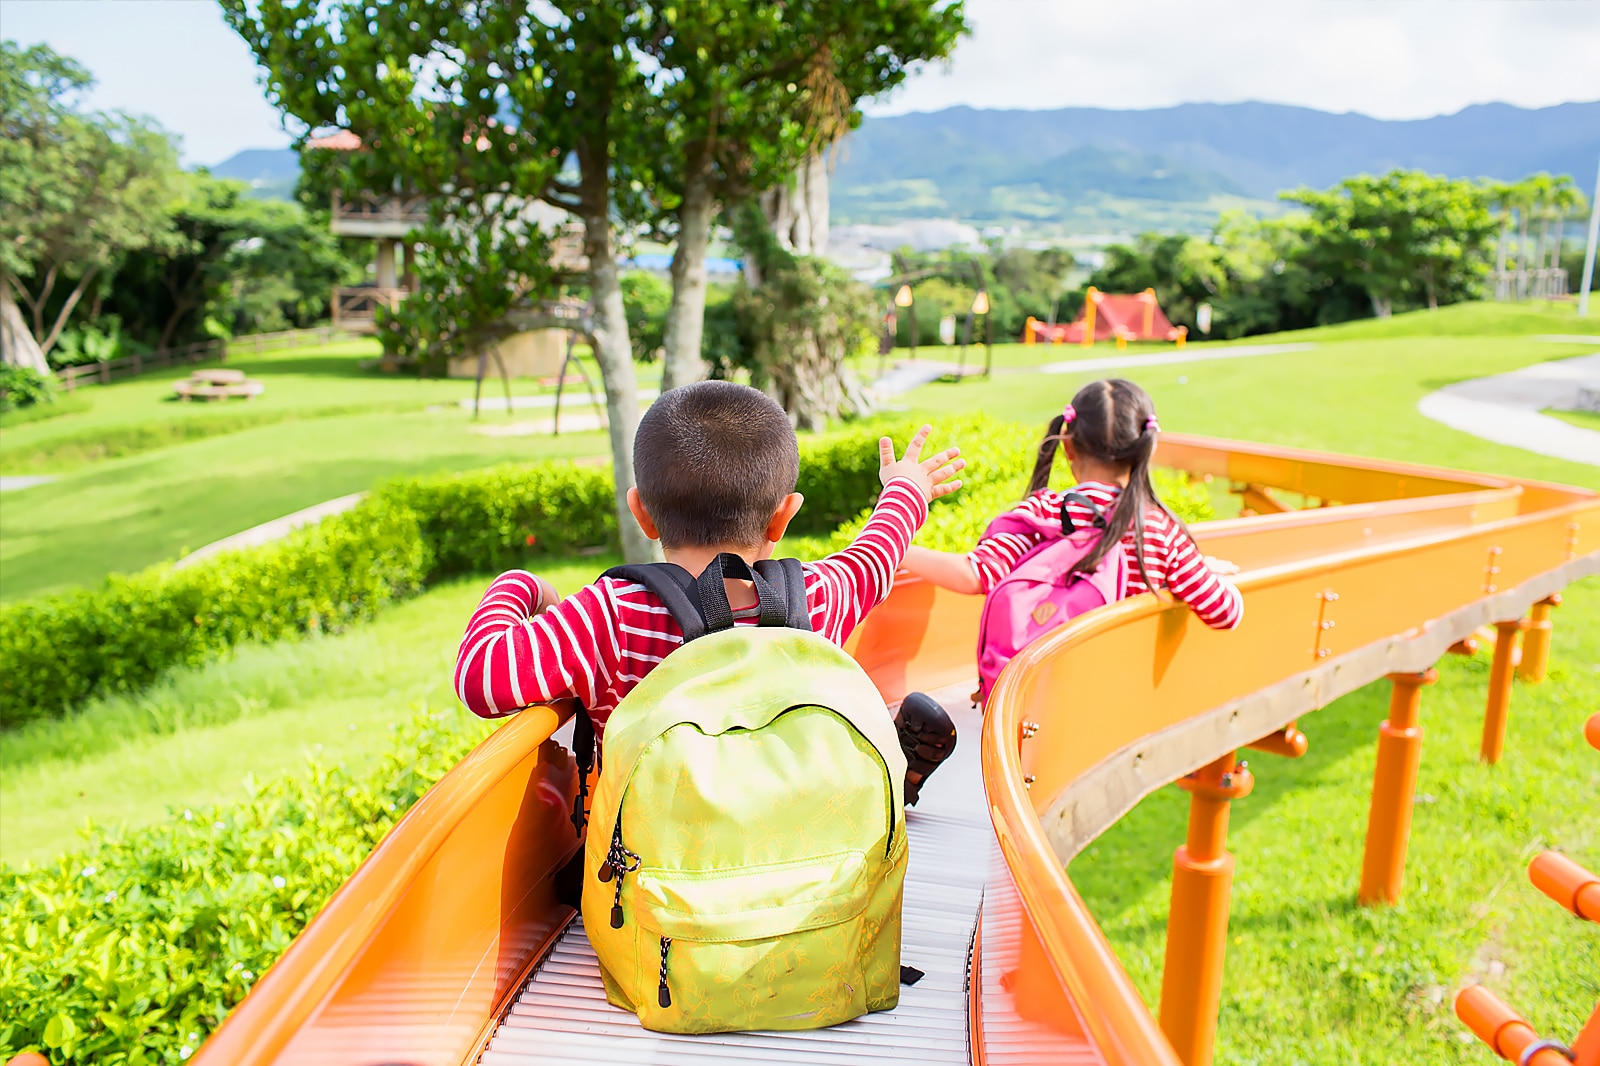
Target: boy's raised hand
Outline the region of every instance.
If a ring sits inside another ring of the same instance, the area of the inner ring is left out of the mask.
[[[880,438],[880,482],[886,486],[893,478],[903,477],[915,482],[928,502],[952,493],[961,487],[962,481],[954,476],[965,467],[965,460],[960,458],[960,449],[956,447],[949,448],[926,459],[921,458],[922,449],[931,432],[931,425],[923,425],[916,433],[908,445],[903,458],[896,460],[894,444],[889,437]]]

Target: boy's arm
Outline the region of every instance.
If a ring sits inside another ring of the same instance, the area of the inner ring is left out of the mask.
[[[467,626],[455,668],[455,689],[464,706],[482,718],[500,717],[530,705],[573,696],[592,706],[620,656],[608,599],[597,585],[589,585],[571,597],[554,603],[554,588],[525,571],[509,571],[491,584]]]
[[[924,460],[920,452],[932,428],[925,425],[913,437],[902,460],[895,461],[893,444],[887,437],[880,441],[880,476],[884,488],[870,518],[849,547],[810,567],[813,579],[808,585],[814,630],[841,644],[863,615],[886,597],[912,538],[926,519],[930,500],[955,492],[962,482],[954,476],[966,465],[954,447]]]
[[[811,595],[813,629],[841,642],[860,618],[889,594],[895,573],[912,539],[927,517],[928,503],[912,481],[899,477],[885,487],[869,519],[848,547],[809,567],[821,585],[822,596]]]

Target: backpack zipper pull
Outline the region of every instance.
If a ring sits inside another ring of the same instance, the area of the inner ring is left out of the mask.
[[[640,856],[626,849],[621,839],[620,814],[614,828],[612,842],[606,859],[596,873],[600,881],[607,882],[615,879],[615,894],[613,906],[610,913],[610,926],[615,929],[623,928],[624,920],[621,898],[624,874],[638,870],[641,862]]]
[[[663,1009],[671,1008],[672,1003],[670,991],[667,981],[668,952],[672,941],[670,937],[663,936],[660,940],[660,970],[658,992],[658,1004]]]

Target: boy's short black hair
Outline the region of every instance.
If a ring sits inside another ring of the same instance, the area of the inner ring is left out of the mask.
[[[664,548],[724,546],[756,547],[765,541],[765,531],[780,502],[797,486],[799,460],[796,434],[785,412],[772,399],[752,387],[713,379],[669,390],[656,400],[641,418],[634,445],[635,478],[642,502],[657,527]]]

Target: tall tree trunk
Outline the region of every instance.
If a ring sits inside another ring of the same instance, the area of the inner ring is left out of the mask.
[[[709,370],[702,354],[707,283],[706,260],[714,205],[709,183],[709,160],[703,151],[697,151],[688,161],[683,200],[678,212],[678,239],[671,265],[672,294],[664,331],[664,361],[662,391],[703,379]]]
[[[579,151],[582,180],[584,240],[594,312],[593,343],[604,386],[613,463],[615,505],[624,557],[628,562],[645,562],[660,557],[655,545],[640,530],[627,505],[627,490],[634,485],[633,446],[640,413],[636,378],[619,275],[611,237],[609,182],[609,153]]]
[[[1392,316],[1392,302],[1388,297],[1380,295],[1376,290],[1369,290],[1369,298],[1376,318],[1386,319]]]
[[[50,370],[44,354],[29,328],[16,302],[9,277],[0,277],[0,363],[32,369],[47,376]]]
[[[767,191],[759,197],[760,206],[780,246],[796,255],[807,256],[820,256],[826,253],[829,237],[829,180],[826,160],[820,151],[809,156],[797,169],[790,182]]]

